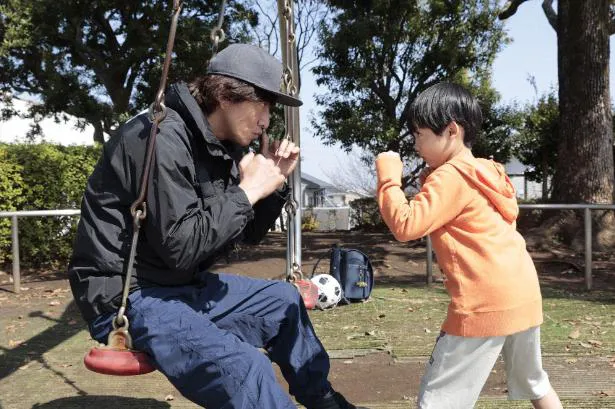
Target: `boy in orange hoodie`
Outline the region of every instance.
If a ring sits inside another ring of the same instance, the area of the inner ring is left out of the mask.
[[[429,88],[418,96],[411,106],[411,125],[417,151],[429,167],[421,191],[409,202],[401,188],[402,162],[398,154],[390,151],[379,154],[376,161],[378,180],[377,198],[383,219],[398,241],[407,241],[430,235],[451,299],[446,317],[421,383],[418,403],[419,409],[464,409],[473,407],[499,354],[503,355],[506,367],[509,399],[530,399],[536,409],[558,409],[562,406],[542,367],[540,345],[540,325],[543,321],[541,296],[536,270],[521,235],[515,230],[518,210],[514,189],[502,165],[491,160],[474,158],[470,148],[482,124],[482,114],[477,100],[463,87],[449,83],[440,83]]]

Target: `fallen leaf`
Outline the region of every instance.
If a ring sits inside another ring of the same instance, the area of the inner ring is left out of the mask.
[[[19,340],[9,340],[9,341],[8,345],[10,349],[11,348],[16,347],[24,343],[26,341],[21,339]]]
[[[578,328],[575,328],[568,336],[568,338],[572,339],[576,339],[580,337],[580,332]]]
[[[175,399],[173,395],[169,394],[166,396],[165,397],[165,401],[173,401]]]

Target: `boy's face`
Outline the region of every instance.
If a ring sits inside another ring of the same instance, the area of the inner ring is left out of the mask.
[[[244,147],[247,146],[261,135],[263,128],[268,129],[270,118],[270,104],[266,102],[243,101],[238,103],[224,103],[220,105],[222,109],[226,126],[225,139]]]
[[[460,134],[460,128],[456,123],[452,123],[439,135],[428,128],[418,128],[414,135],[414,145],[415,149],[421,158],[433,169],[439,167],[451,158],[460,149],[460,144],[463,145],[463,138]]]

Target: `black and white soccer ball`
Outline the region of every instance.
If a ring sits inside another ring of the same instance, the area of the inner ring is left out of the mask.
[[[318,288],[318,299],[316,303],[316,307],[322,309],[330,308],[338,304],[342,297],[342,291],[341,286],[337,280],[332,276],[328,274],[318,274],[311,278],[311,280]]]

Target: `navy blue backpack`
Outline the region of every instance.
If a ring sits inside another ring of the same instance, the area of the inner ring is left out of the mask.
[[[345,248],[335,245],[331,248],[330,257],[330,269],[329,274],[333,276],[340,284],[343,294],[340,304],[347,304],[353,302],[365,301],[370,297],[374,284],[374,274],[372,266],[368,256],[359,250]],[[313,275],[321,259],[316,262],[312,274]]]

